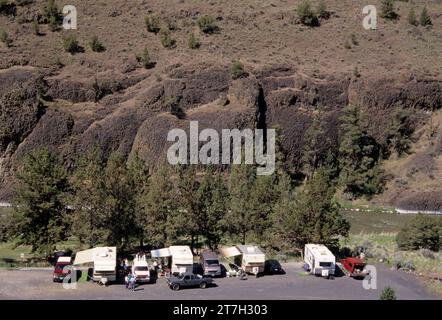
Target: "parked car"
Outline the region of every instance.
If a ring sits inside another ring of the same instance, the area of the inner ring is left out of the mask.
[[[214,277],[217,276],[221,276],[222,270],[221,272],[221,267],[216,253],[212,251],[203,251],[200,257],[200,262],[203,273],[203,276],[210,276]]]
[[[166,278],[169,286],[172,290],[176,291],[186,287],[199,287],[203,289],[207,288],[207,286],[214,282],[212,278],[205,278],[200,275],[196,275],[192,273],[184,273],[177,276],[173,276]]]
[[[72,270],[71,257],[58,257],[57,261],[54,268],[53,275],[53,282],[63,282],[64,278],[70,275]]]
[[[265,266],[264,270],[265,274],[285,274],[285,272],[282,267],[280,263],[276,260],[266,260],[265,262]]]

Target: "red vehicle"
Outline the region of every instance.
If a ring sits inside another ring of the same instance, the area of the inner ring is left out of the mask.
[[[70,275],[72,269],[71,258],[72,257],[59,257],[55,265],[54,271],[53,274],[53,282],[62,282],[65,278],[66,276]]]
[[[368,273],[365,269],[366,264],[364,260],[358,258],[350,257],[349,258],[341,259],[340,261],[344,269],[344,272],[349,276],[355,278],[362,278],[369,274]]]

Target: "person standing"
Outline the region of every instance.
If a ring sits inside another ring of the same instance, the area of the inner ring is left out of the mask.
[[[134,274],[131,274],[130,283],[130,287],[134,292],[135,290],[136,282],[136,278]]]

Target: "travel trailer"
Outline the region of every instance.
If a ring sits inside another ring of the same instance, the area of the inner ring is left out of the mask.
[[[132,271],[135,276],[136,282],[142,283],[146,283],[150,282],[150,271],[148,263],[145,255],[136,255],[133,261]]]
[[[238,245],[233,247],[223,248],[220,250],[222,255],[227,258],[234,258],[234,263],[241,269],[245,272],[257,276],[264,274],[265,262],[265,255],[263,251],[257,246],[253,245]]]
[[[306,244],[305,247],[304,257],[305,267],[307,271],[314,275],[325,277],[329,277],[335,275],[335,264],[336,260],[335,257],[327,247],[321,244]]]
[[[168,248],[159,249],[155,250],[152,250],[151,253],[152,258],[167,258],[167,264],[170,268],[172,274],[193,273],[193,255],[191,250],[189,246],[171,246]]]
[[[92,277],[93,281],[99,282],[101,284],[106,284],[110,282],[116,281],[116,261],[117,251],[116,247],[97,247],[92,249],[81,251],[77,253],[73,264],[75,266],[87,264],[93,264],[93,275]]]

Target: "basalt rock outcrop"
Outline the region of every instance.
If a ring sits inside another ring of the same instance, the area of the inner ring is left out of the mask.
[[[440,108],[442,101],[442,79],[419,79],[412,75],[398,79],[385,75],[362,78],[336,74],[317,78],[300,73],[294,66],[279,65],[252,70],[246,77],[233,80],[230,76],[228,66],[220,64],[179,64],[169,66],[161,79],[157,78],[149,70],[145,75],[135,72],[111,77],[116,81],[92,80],[84,82],[49,76],[44,79],[47,102],[42,102],[37,72],[31,68],[13,68],[0,71],[0,199],[6,200],[10,199],[14,172],[22,157],[43,144],[57,151],[65,160],[67,167],[71,168],[76,158],[94,146],[98,146],[107,154],[113,151],[119,151],[129,159],[136,151],[150,164],[155,164],[162,157],[170,144],[167,140],[167,132],[175,127],[188,130],[190,121],[198,121],[200,129],[267,128],[279,126],[284,137],[283,145],[289,160],[299,167],[306,132],[314,115],[320,109],[325,115],[325,128],[332,147],[336,147],[339,136],[339,118],[343,107],[349,103],[367,108],[373,133],[379,139],[386,139],[382,129],[386,127],[392,108],[398,104],[414,110],[423,120],[427,111]],[[183,117],[174,116],[171,107],[183,112]],[[103,94],[97,96],[97,82],[103,89]]]

